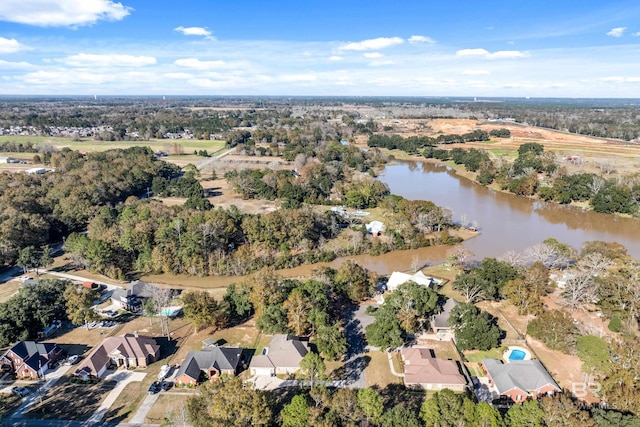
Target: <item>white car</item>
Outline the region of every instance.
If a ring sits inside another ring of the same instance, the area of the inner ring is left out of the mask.
[[[77,355],[71,355],[65,360],[64,364],[67,365],[72,365],[78,362],[79,358],[79,356]]]

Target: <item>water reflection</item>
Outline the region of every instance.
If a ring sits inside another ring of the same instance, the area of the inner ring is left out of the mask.
[[[441,206],[451,209],[455,220],[464,217],[470,222],[477,221],[482,232],[481,236],[464,243],[477,257],[498,256],[510,250],[521,251],[549,237],[553,237],[578,249],[587,241],[595,240],[614,241],[624,245],[632,256],[640,259],[640,220],[624,218],[590,212],[577,208],[541,202],[494,191],[458,176],[444,165],[420,162],[400,162],[387,166],[380,172],[379,179],[389,185],[391,192],[410,199],[431,200]]]

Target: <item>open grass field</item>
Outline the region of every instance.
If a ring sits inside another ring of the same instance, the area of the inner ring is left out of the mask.
[[[66,147],[76,150],[89,152],[94,151],[103,151],[116,148],[128,148],[134,146],[148,146],[155,151],[165,151],[169,154],[176,154],[180,149],[185,154],[192,154],[194,150],[206,150],[210,153],[217,151],[224,147],[226,143],[225,141],[213,140],[177,139],[151,139],[147,141],[102,141],[90,139],[82,139],[79,141],[74,141],[70,138],[64,137],[27,136],[0,135],[0,142],[10,141],[13,142],[29,142],[33,144],[47,144],[60,149]],[[10,155],[17,158],[19,153],[15,153]]]
[[[0,283],[0,303],[8,301],[15,293],[17,293],[21,286],[21,282],[17,280],[11,280],[4,283]]]
[[[103,400],[107,395],[115,386],[115,382],[103,381],[93,385],[75,384],[70,382],[71,376],[65,375],[52,387],[46,391],[40,403],[33,405],[29,411],[24,414],[27,418],[48,419],[69,419],[78,421],[82,421],[86,420],[94,414]]]
[[[476,129],[490,131],[494,129],[505,128],[509,129],[511,133],[511,138],[501,139],[497,138],[484,142],[471,142],[456,146],[466,149],[473,148],[488,150],[495,157],[504,157],[511,159],[516,157],[518,147],[524,143],[533,142],[542,144],[546,151],[554,152],[559,158],[570,155],[579,157],[583,159],[580,165],[565,164],[573,174],[573,169],[582,172],[596,172],[598,163],[607,160],[614,160],[617,172],[624,174],[634,172],[637,168],[637,162],[640,158],[640,146],[619,140],[592,137],[530,126],[526,126],[513,123],[491,123],[467,119],[408,119],[399,124],[393,124],[392,132],[406,137],[427,135],[435,137],[439,134],[461,134],[470,132]],[[395,149],[392,153],[395,157],[402,159],[408,157],[404,154]],[[366,146],[366,139],[357,142]]]
[[[162,393],[149,411],[145,420],[145,423],[149,424],[172,425],[179,426],[184,424],[181,422],[187,420],[186,403],[190,395],[186,394],[183,396],[174,394],[168,395]]]
[[[367,366],[365,370],[366,382],[367,387],[371,387],[376,386],[380,389],[384,389],[391,384],[403,384],[403,381],[401,377],[397,377],[391,373],[386,352],[373,350],[366,353],[366,356],[370,358]]]

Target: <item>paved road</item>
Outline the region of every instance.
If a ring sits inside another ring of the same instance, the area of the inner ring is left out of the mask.
[[[345,336],[349,344],[349,348],[345,357],[346,361],[343,368],[344,372],[342,376],[341,386],[352,388],[366,388],[366,383],[365,370],[367,366],[366,345],[364,337],[364,330],[368,324],[372,323],[374,318],[365,314],[366,309],[372,303],[365,303],[345,312]]]

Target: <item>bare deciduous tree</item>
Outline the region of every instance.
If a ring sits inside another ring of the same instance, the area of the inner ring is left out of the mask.
[[[593,281],[593,277],[585,272],[576,271],[573,277],[568,279],[562,292],[563,303],[572,311],[573,311],[579,308],[584,304],[593,302],[596,300],[598,289],[597,283]]]

